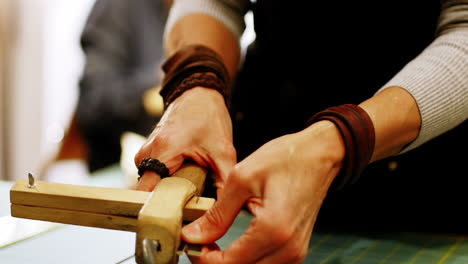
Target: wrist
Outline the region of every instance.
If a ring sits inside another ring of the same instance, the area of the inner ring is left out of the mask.
[[[417,138],[421,127],[421,117],[417,103],[413,96],[403,88],[397,87],[390,87],[377,94],[359,105],[368,113],[374,123],[375,131],[375,149],[371,161],[379,160],[399,153],[403,148]]]
[[[210,88],[203,87],[199,86],[198,86],[186,91],[177,98],[174,101],[169,107],[173,104],[174,104],[181,101],[192,101],[196,100],[198,102],[203,104],[207,104],[209,102],[218,102],[224,105],[225,105],[223,95],[217,91]]]
[[[327,120],[323,120],[315,123],[304,129],[301,133],[308,138],[307,143],[309,141],[308,148],[320,151],[323,159],[328,162],[334,167],[338,167],[340,169],[342,166],[346,151],[346,148],[341,134],[339,130],[333,122]]]

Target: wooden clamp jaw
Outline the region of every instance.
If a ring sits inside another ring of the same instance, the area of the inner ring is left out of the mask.
[[[171,263],[176,263],[178,258],[176,251],[180,243],[180,232],[182,225],[183,210],[188,200],[195,196],[201,195],[206,177],[206,169],[190,164],[186,164],[172,176],[161,180],[144,205],[138,215],[136,245],[135,256],[137,263],[145,263],[145,258],[143,252],[143,239],[150,239],[158,242],[159,247],[156,256],[156,263],[160,264]]]

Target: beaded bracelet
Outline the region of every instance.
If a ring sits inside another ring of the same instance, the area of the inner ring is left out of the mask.
[[[169,174],[169,170],[164,163],[160,162],[158,159],[154,159],[149,157],[148,158],[144,158],[140,164],[138,166],[138,176],[139,174],[138,181],[140,180],[140,179],[147,170],[153,171],[158,174],[160,175],[161,179],[171,176]]]

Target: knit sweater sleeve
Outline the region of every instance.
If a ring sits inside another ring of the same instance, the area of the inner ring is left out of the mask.
[[[417,138],[399,153],[403,153],[415,148],[464,122],[468,116],[468,0],[450,0],[443,1],[442,10],[437,29],[435,39],[422,53],[409,63],[385,85],[377,92],[396,85],[408,91],[416,100],[422,120],[420,131]]]
[[[181,18],[187,15],[195,13],[200,13],[208,15],[216,19],[226,26],[237,40],[239,40],[245,28],[244,18],[249,6],[249,0],[175,0],[171,8],[165,30],[164,39],[176,22]]]

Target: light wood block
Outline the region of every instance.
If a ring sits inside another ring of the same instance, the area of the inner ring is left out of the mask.
[[[176,251],[180,244],[180,232],[182,225],[182,220],[183,210],[187,201],[197,194],[201,193],[206,179],[206,170],[196,165],[190,164],[186,164],[183,168],[179,170],[173,175],[160,181],[151,195],[145,203],[138,215],[137,232],[135,256],[136,261],[140,264],[145,263],[143,252],[142,241],[147,238],[159,242],[159,248],[156,257],[156,263],[163,264],[176,263],[178,258]]]
[[[191,198],[196,193],[196,188],[189,180],[175,177],[169,177],[160,181],[145,205],[143,207],[138,216],[136,246],[135,256],[137,263],[145,263],[142,246],[143,239],[148,238],[159,242],[160,248],[156,257],[157,263],[176,263],[176,250],[180,243],[180,233],[182,222],[182,209],[187,200]]]
[[[136,232],[137,218],[133,217],[128,217],[95,213],[79,211],[74,211],[54,208],[50,208],[13,204],[11,206],[11,212],[12,216],[23,218],[38,220],[68,224],[109,229]]]
[[[10,199],[12,204],[18,204],[61,209],[90,212],[115,215],[130,216],[136,217],[139,211],[149,195],[149,192],[122,189],[85,186],[36,181],[36,188],[28,188],[28,180],[18,180],[10,191]]]
[[[10,199],[12,204],[34,206],[44,208],[50,208],[110,215],[131,217],[136,218],[143,205],[151,193],[140,191],[111,188],[72,185],[56,183],[36,181],[36,188],[27,188],[28,180],[18,180],[10,191]],[[198,218],[214,204],[215,200],[211,198],[199,197],[193,197],[185,206],[183,216],[183,221],[192,221]],[[23,217],[15,215],[12,211],[12,216]],[[48,221],[54,220],[42,219]]]

